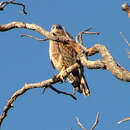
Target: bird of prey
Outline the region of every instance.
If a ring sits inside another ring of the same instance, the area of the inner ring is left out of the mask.
[[[77,53],[73,48],[72,46],[67,43],[64,43],[50,40],[49,47],[49,54],[52,65],[54,69],[57,69],[60,73],[58,74],[62,74],[66,68],[67,68],[77,62]],[[83,72],[83,66],[81,66],[81,67],[77,69],[70,73],[68,77],[67,76],[67,80],[71,83],[74,88],[74,90],[80,92],[78,93],[83,93],[84,95],[89,96],[90,94],[90,92],[86,81]],[[54,24],[51,28],[50,33],[57,36],[65,36],[67,35],[70,39],[74,39],[62,28],[62,26],[58,24]]]

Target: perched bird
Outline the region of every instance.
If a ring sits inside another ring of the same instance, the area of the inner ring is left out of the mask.
[[[64,43],[50,40],[49,49],[49,54],[51,62],[54,68],[55,69],[56,69],[60,72],[59,75],[62,75],[65,69],[77,62],[77,53],[73,48],[72,46],[67,43]],[[90,92],[86,81],[83,72],[83,66],[80,66],[82,67],[75,70],[71,73],[69,75],[67,78],[67,80],[71,83],[74,88],[74,90],[80,92],[78,93],[83,93],[84,95],[89,96],[90,94]],[[58,24],[54,24],[51,29],[50,32],[51,33],[54,35],[59,36],[66,36],[70,38],[70,39],[74,39],[62,28],[62,26]]]

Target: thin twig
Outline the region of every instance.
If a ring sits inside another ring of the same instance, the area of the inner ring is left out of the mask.
[[[120,35],[125,42],[126,42],[129,47],[130,47],[130,43],[129,42],[123,34],[124,33],[120,32]]]
[[[91,35],[95,34],[93,35],[99,35],[99,32],[87,32],[91,29],[93,28],[91,27],[89,27],[89,28],[78,33],[78,35],[76,37],[76,42],[82,44],[83,44],[82,34],[83,35],[84,34],[93,34]]]
[[[120,35],[125,42],[126,42],[129,47],[130,47],[130,44],[126,37],[124,36],[122,32],[120,32]],[[129,60],[130,58],[130,51],[128,49],[126,50]]]
[[[70,94],[66,92],[61,91],[55,88],[51,85],[49,85],[49,88],[56,92],[58,94],[62,94],[70,96],[75,100],[77,100],[77,98],[72,94]]]
[[[51,85],[48,85],[44,87],[42,93],[44,94],[46,89],[49,88],[56,92],[58,94],[62,94],[70,96],[75,100],[77,100],[77,98],[72,94],[65,92],[62,91],[57,89]],[[56,77],[55,76],[55,78],[56,78]]]
[[[77,117],[76,116],[77,124],[78,126],[79,124],[79,127],[83,130],[87,130],[80,121],[81,120]]]
[[[130,52],[127,48],[126,51],[127,55],[128,53],[128,57],[130,60]]]
[[[94,130],[94,129],[97,125],[99,121],[98,122],[99,115],[99,111],[96,116],[96,119],[94,123],[90,129],[90,130]],[[76,117],[77,123],[80,127],[82,130],[86,130],[86,129],[80,121],[78,117]]]
[[[98,121],[99,115],[101,113],[98,112],[96,116],[96,119],[94,123],[90,129],[90,130],[94,130],[94,129],[97,125],[99,121],[99,119]]]
[[[82,45],[82,35],[83,31],[88,31],[92,29],[92,27],[88,27],[88,29],[82,31],[78,33],[78,34],[75,39],[77,43],[80,43],[81,42]],[[80,38],[80,42],[79,41]]]
[[[23,7],[22,11],[24,13],[22,14],[27,14],[27,12],[25,10],[25,5],[22,3],[14,2],[14,0],[10,0],[10,1],[1,2],[0,5],[0,10],[4,10],[5,7],[10,4],[18,5]]]
[[[23,34],[19,35],[22,37],[28,37],[34,39],[38,41],[45,41],[50,40],[48,38],[42,39],[40,39],[31,35]]]
[[[130,117],[126,117],[128,118],[125,118],[117,122],[119,124],[123,122],[129,121],[130,119]]]

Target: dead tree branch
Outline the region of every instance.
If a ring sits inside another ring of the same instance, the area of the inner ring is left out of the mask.
[[[99,32],[87,32],[91,29],[93,28],[91,27],[89,27],[89,28],[78,33],[78,34],[75,39],[77,43],[82,44],[83,44],[82,34],[83,36],[83,34],[87,34],[90,35],[88,34],[93,35],[99,35]]]
[[[82,130],[87,130],[80,121],[81,120],[77,117],[76,116],[77,124]]]
[[[90,130],[94,130],[94,129],[97,125],[99,121],[99,119],[98,121],[99,115],[100,113],[98,111],[96,118],[96,119],[94,123],[90,129]]]
[[[44,36],[50,40],[58,41],[67,42],[65,41],[69,41],[71,40],[67,37],[61,36],[55,36],[52,34],[46,31],[46,30],[39,26],[35,24],[30,24],[22,22],[12,22],[4,25],[0,25],[0,30],[1,32],[8,31],[12,29],[18,28],[22,28],[38,32],[39,33]]]
[[[97,125],[99,121],[98,119],[99,117],[99,111],[96,116],[96,119],[94,123],[90,129],[90,130],[94,130]],[[81,120],[77,117],[76,116],[77,124],[82,130],[87,130],[80,121]]]
[[[125,42],[126,42],[129,47],[130,47],[130,44],[126,37],[124,36],[122,32],[120,32],[120,35]],[[130,58],[130,51],[127,49],[126,51],[128,55],[129,60]]]
[[[19,35],[22,37],[28,37],[34,39],[38,41],[45,41],[50,40],[46,38],[44,39],[40,39],[31,35],[23,34]]]
[[[23,9],[22,10],[23,14],[27,14],[27,12],[25,10],[25,5],[22,3],[14,2],[14,0],[10,0],[10,1],[1,2],[0,5],[0,11],[3,11],[6,6],[10,4],[12,4],[22,6]]]
[[[129,47],[130,47],[130,43],[129,42],[126,38],[122,32],[120,32],[120,35],[125,42],[126,42]]]
[[[75,100],[77,100],[77,98],[72,94],[70,94],[66,92],[61,91],[55,88],[51,85],[48,87],[57,93],[60,94],[62,94],[70,96]]]
[[[123,119],[119,121],[118,120],[118,124],[122,123],[123,122],[129,121],[130,119],[130,117],[128,117]]]
[[[58,77],[57,79],[57,76],[55,76],[52,78],[38,83],[34,83],[26,84],[20,89],[15,92],[9,99],[6,104],[0,117],[0,126],[1,126],[4,119],[7,115],[8,111],[12,108],[13,104],[13,103],[18,97],[22,95],[27,91],[34,88],[41,88],[48,87],[54,91],[60,94],[62,94],[70,96],[74,99],[77,100],[77,99],[74,95],[58,90],[55,88],[51,86],[51,85],[61,81]],[[80,67],[79,64],[78,65],[77,63],[73,65],[66,69],[64,74],[63,75],[64,79],[65,78],[75,69],[79,67]]]
[[[90,61],[86,60],[82,55],[81,60],[82,64],[90,69],[104,69],[108,70],[118,79],[123,81],[130,82],[130,72],[124,68],[118,63],[116,62],[108,50],[104,45],[99,44],[95,44],[92,48],[86,49],[86,53],[89,55],[94,55],[92,54],[100,53],[100,54],[102,58],[102,60],[92,61]]]
[[[90,48],[86,48],[82,45],[75,42],[74,40],[64,36],[58,36],[54,35],[49,32],[48,32],[41,27],[35,24],[30,24],[22,22],[12,22],[4,25],[0,25],[0,31],[8,31],[12,29],[19,28],[23,28],[35,31],[46,37],[47,39],[56,41],[65,42],[71,45],[75,50],[78,54],[78,56],[83,66],[87,67],[89,69],[103,69],[108,70],[118,79],[123,81],[130,82],[130,72],[117,63],[112,56],[108,50],[105,46],[100,44],[96,44],[92,47]],[[98,60],[94,61],[87,60],[86,56],[91,56],[97,53],[100,53],[102,60]]]

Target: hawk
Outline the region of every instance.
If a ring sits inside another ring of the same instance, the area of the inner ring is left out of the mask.
[[[58,70],[60,72],[59,74],[63,73],[64,70],[75,63],[78,62],[77,57],[77,53],[73,48],[72,46],[67,43],[64,43],[50,40],[49,47],[49,54],[50,58],[53,68]],[[74,88],[74,90],[80,92],[78,93],[83,93],[84,95],[89,96],[90,94],[90,92],[86,81],[83,72],[83,66],[81,66],[81,67],[77,69],[70,73],[68,77],[67,76],[67,80],[71,83]],[[54,24],[51,28],[50,33],[51,33],[56,36],[66,36],[70,38],[70,39],[74,39],[62,28],[62,26],[58,24]]]

